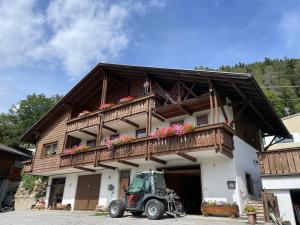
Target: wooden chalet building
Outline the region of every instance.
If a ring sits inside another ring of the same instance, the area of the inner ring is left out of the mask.
[[[181,197],[186,213],[200,213],[200,205],[202,200],[212,200],[230,202],[237,202],[242,213],[244,203],[248,197],[260,196],[261,186],[257,152],[263,150],[262,135],[266,134],[287,137],[289,133],[281,121],[276,115],[267,99],[253,77],[249,74],[208,71],[172,69],[109,64],[99,64],[71,90],[22,137],[24,141],[36,144],[36,153],[33,160],[25,165],[25,172],[50,177],[47,198],[48,205],[51,205],[54,201],[72,205],[72,209],[87,209],[94,210],[97,205],[105,207],[112,199],[124,196],[123,190],[136,172],[152,169],[164,171],[168,187],[175,190]],[[180,136],[169,128],[167,133],[165,128],[171,126],[179,130]],[[195,125],[194,130],[188,125]]]

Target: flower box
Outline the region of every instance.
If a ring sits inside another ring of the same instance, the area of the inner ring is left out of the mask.
[[[87,110],[83,110],[85,111],[80,112],[78,116],[78,117],[82,117],[87,115],[91,113],[91,112]]]
[[[108,148],[112,148],[112,147],[124,144],[126,144],[132,141],[134,139],[131,137],[126,136],[122,136],[113,140],[107,140],[106,143],[105,143]]]
[[[83,152],[89,149],[90,147],[90,146],[79,144],[81,145],[75,145],[70,148],[65,149],[63,150],[63,154],[70,154]]]
[[[211,203],[212,202],[203,202],[201,206],[201,210],[203,215],[206,216],[216,216],[233,217],[231,218],[239,217],[239,209],[237,204],[233,203],[232,204],[228,203],[223,203],[219,204],[215,202]]]
[[[109,108],[113,106],[115,104],[113,103],[107,103],[100,105],[98,108],[98,110],[101,110]]]
[[[128,97],[124,97],[119,100],[120,103],[122,103],[130,101],[134,99],[132,96],[126,96]]]
[[[163,128],[161,128],[158,129],[150,135],[152,136],[150,137],[154,138],[159,139],[168,137],[176,135],[179,136],[193,131],[195,127],[191,124],[185,124],[181,125],[179,124],[175,124],[169,127]]]

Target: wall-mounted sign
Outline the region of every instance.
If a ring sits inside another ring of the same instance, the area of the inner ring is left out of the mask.
[[[236,189],[236,181],[227,181],[228,190],[229,189]]]

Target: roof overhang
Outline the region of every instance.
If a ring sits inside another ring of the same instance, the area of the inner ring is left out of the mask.
[[[188,70],[168,68],[162,68],[126,65],[114,64],[100,63],[91,71],[75,86],[55,105],[39,120],[23,135],[21,139],[28,142],[35,143],[36,140],[35,133],[43,130],[48,125],[51,118],[54,118],[66,110],[65,106],[71,104],[75,105],[84,98],[85,89],[93,87],[98,88],[99,94],[101,87],[100,82],[105,71],[110,75],[119,78],[144,78],[148,76],[154,79],[160,79],[179,80],[177,79],[196,82],[205,85],[207,85],[209,81],[213,81],[217,87],[221,90],[221,94],[223,94],[234,100],[243,99],[241,95],[231,84],[235,84],[251,102],[256,109],[263,117],[258,121],[268,122],[266,126],[263,126],[263,131],[269,134],[287,138],[290,134],[281,120],[276,114],[267,98],[251,74],[243,73],[223,72],[217,71],[195,70]]]

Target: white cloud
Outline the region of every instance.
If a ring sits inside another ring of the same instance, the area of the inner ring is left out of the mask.
[[[152,0],[148,1],[131,0],[110,2],[105,0],[86,0],[82,1],[68,0],[54,0],[50,2],[46,9],[38,10],[38,2],[34,0],[3,0],[0,5],[0,58],[5,60],[0,60],[0,68],[3,67],[21,65],[27,65],[31,63],[43,61],[52,65],[62,66],[71,77],[81,75],[97,62],[102,61],[107,61],[118,58],[122,52],[128,47],[131,39],[129,22],[135,21],[131,19],[137,14],[140,16],[146,12],[150,8],[161,8],[165,6],[165,1]]]
[[[300,50],[299,40],[300,38],[300,25],[299,20],[300,22],[300,9],[299,7],[290,12],[290,11],[283,14],[281,20],[279,24],[279,30],[280,34],[285,42],[286,46],[289,50]]]

